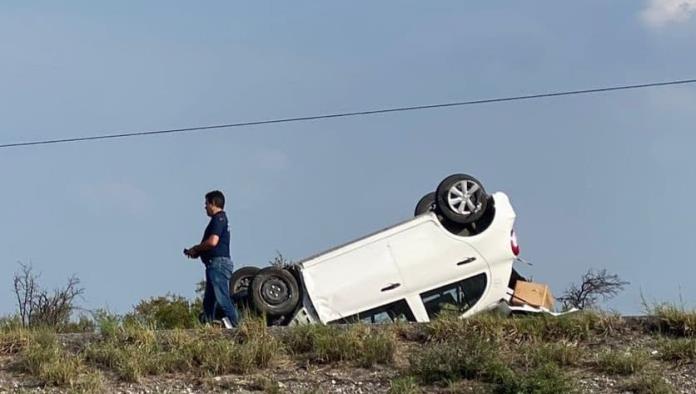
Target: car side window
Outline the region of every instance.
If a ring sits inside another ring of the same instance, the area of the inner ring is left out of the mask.
[[[412,322],[416,320],[411,310],[406,301],[403,299],[392,303],[368,310],[331,322],[332,323],[356,323],[360,322],[370,324],[392,323],[398,321],[407,321]]]
[[[486,274],[482,273],[454,283],[446,285],[442,287],[425,292],[420,295],[430,319],[434,318],[441,313],[446,312],[453,312],[460,314],[471,308],[482,297],[487,285],[487,278]]]

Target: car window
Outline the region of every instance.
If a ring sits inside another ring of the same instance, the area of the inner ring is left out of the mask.
[[[407,321],[414,322],[415,318],[406,301],[402,299],[398,301],[349,316],[348,317],[331,322],[332,323],[356,323],[361,322],[371,324],[390,323],[398,321]]]
[[[482,296],[485,290],[487,282],[487,276],[483,273],[421,294],[421,298],[423,302],[429,317],[431,319],[444,312],[453,312],[460,314],[471,308]]]

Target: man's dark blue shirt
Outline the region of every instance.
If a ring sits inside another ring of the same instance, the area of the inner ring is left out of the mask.
[[[218,257],[225,257],[230,258],[230,251],[229,247],[230,243],[230,234],[227,216],[224,211],[220,211],[211,217],[210,221],[204,232],[203,241],[207,240],[212,235],[216,235],[220,238],[218,244],[212,249],[202,253],[200,256],[203,262],[207,264],[211,259]]]

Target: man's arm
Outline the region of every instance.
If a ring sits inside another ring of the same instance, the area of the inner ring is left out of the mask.
[[[199,244],[185,250],[184,252],[187,256],[191,258],[195,258],[199,257],[201,253],[208,251],[214,248],[218,245],[220,237],[217,235],[213,234]]]

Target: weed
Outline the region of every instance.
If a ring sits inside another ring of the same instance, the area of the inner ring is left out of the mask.
[[[664,334],[682,337],[696,337],[696,310],[687,311],[685,308],[669,304],[660,304],[649,309],[649,313],[655,316],[658,321],[658,330]]]
[[[595,363],[598,370],[611,374],[628,375],[642,371],[649,361],[649,357],[644,351],[625,352],[608,350],[601,353],[598,356]]]
[[[327,363],[341,361],[352,361],[361,366],[367,367],[377,364],[389,364],[393,361],[393,357],[396,345],[394,333],[384,330],[380,331],[364,325],[359,324],[346,327],[334,326],[312,325],[294,327],[283,337],[283,341],[291,353],[298,355],[303,355],[310,360],[321,363]]]
[[[538,366],[550,362],[552,362],[560,366],[578,366],[583,358],[585,353],[582,348],[566,342],[552,342],[539,345],[530,346],[524,351],[519,352],[530,359],[532,365]]]
[[[257,368],[267,368],[280,350],[280,343],[264,329],[263,332],[240,334],[235,337],[231,337],[218,330],[207,328],[201,328],[193,333],[179,330],[159,334],[150,328],[136,322],[126,322],[110,336],[103,336],[101,341],[89,345],[84,352],[88,362],[114,370],[121,380],[132,382],[138,382],[142,376],[174,372],[190,372],[223,374],[232,372],[245,373]]]
[[[620,317],[592,312],[584,312],[555,317],[544,315],[534,315],[511,318],[504,318],[494,314],[483,314],[467,319],[460,319],[456,317],[446,316],[436,319],[425,329],[427,338],[433,341],[443,341],[464,336],[476,336],[484,340],[500,341],[513,338],[518,341],[542,341],[547,342],[554,341],[574,341],[585,340],[591,336],[602,335],[610,335],[623,329],[624,323]]]
[[[390,382],[390,387],[387,394],[418,394],[422,392],[415,377],[411,376],[406,376],[404,377],[400,377],[395,379]]]
[[[511,379],[506,380],[499,384],[495,390],[496,393],[507,394],[528,393],[541,394],[571,393],[576,391],[573,381],[554,363],[547,363],[523,374],[518,374]]]
[[[660,358],[667,361],[678,361],[683,362],[696,361],[696,338],[678,338],[674,339],[664,339],[657,344],[660,350]]]
[[[269,394],[278,394],[282,392],[282,388],[280,384],[268,378],[264,377],[259,377],[254,380],[249,388],[253,390],[259,390]]]
[[[22,359],[19,365],[20,369],[40,379],[43,384],[74,388],[83,391],[96,392],[100,391],[102,384],[101,374],[88,370],[79,356],[66,352],[58,343],[54,334],[43,330],[33,333],[29,343],[22,353]]]
[[[652,374],[642,375],[630,381],[622,386],[622,389],[637,394],[672,394],[676,392],[668,382],[663,378],[656,374],[650,373]]]
[[[429,384],[464,379],[472,379],[480,377],[487,373],[487,368],[493,366],[496,375],[500,372],[496,370],[499,366],[496,362],[497,347],[490,342],[481,341],[474,337],[461,337],[451,341],[435,343],[418,353],[412,354],[410,360],[410,372],[424,382]]]
[[[0,329],[0,355],[5,354],[5,355],[18,353],[26,347],[29,341],[30,336],[28,331],[20,326],[7,326],[9,327]]]

